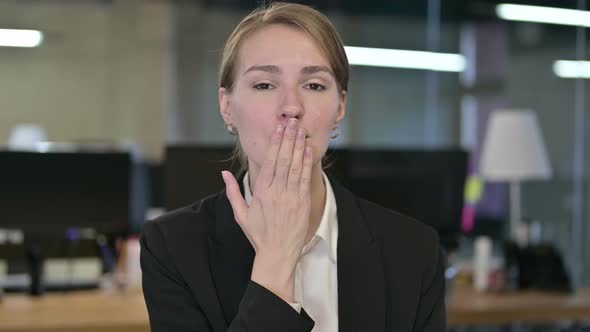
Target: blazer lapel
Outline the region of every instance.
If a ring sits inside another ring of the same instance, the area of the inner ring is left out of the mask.
[[[337,204],[338,232],[337,268],[338,273],[339,332],[366,331],[385,331],[386,321],[386,307],[384,274],[379,247],[369,230],[355,198],[352,193],[330,178]]]
[[[224,190],[218,196],[215,208],[216,218],[215,225],[211,225],[215,231],[213,236],[210,241],[210,266],[216,290],[221,306],[226,323],[226,329],[237,314],[239,305],[250,279],[255,252],[241,229],[235,220],[231,206]]]

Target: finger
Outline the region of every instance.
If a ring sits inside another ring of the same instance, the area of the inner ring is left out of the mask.
[[[234,213],[234,217],[240,225],[245,220],[247,213],[248,206],[241,194],[239,186],[234,176],[230,172],[226,171],[222,171],[222,177],[225,183],[226,187],[226,194],[231,205]]]
[[[273,185],[276,184],[278,188],[282,188],[286,189],[286,187],[289,169],[290,169],[293,155],[293,148],[296,137],[297,127],[297,119],[293,118],[289,120],[289,121],[282,140],[278,155],[278,158],[276,164],[275,176],[273,180]]]
[[[302,172],[299,186],[300,198],[305,199],[309,199],[310,195],[311,178],[313,162],[313,154],[311,146],[306,146],[304,151]]]
[[[305,146],[305,129],[299,127],[297,134],[295,144],[293,149],[293,153],[292,160],[288,176],[287,190],[296,193],[298,193],[301,178],[303,163],[303,158]]]
[[[267,152],[266,158],[261,168],[261,171],[258,177],[255,188],[263,187],[261,188],[268,188],[271,184],[273,180],[275,173],[275,169],[279,150],[283,136],[284,132],[284,126],[279,125],[272,134],[269,148]],[[257,185],[262,183],[262,186]]]

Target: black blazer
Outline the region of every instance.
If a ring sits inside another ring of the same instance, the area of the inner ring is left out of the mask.
[[[224,191],[191,206],[171,212],[145,224],[141,238],[141,263],[143,274],[143,288],[152,331],[203,331],[300,332],[313,330],[314,322],[303,309],[300,315],[288,304],[268,290],[250,280],[254,251],[238,224],[234,220],[232,209]],[[339,229],[337,252],[338,306],[339,331],[396,332],[444,332],[446,327],[444,268],[445,262],[435,231],[425,225],[355,196],[335,181],[330,179],[336,199]]]

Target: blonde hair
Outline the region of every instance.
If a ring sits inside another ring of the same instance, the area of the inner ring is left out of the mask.
[[[256,9],[246,16],[236,27],[226,41],[221,58],[219,72],[219,84],[229,92],[233,90],[239,48],[245,39],[253,33],[264,27],[275,24],[283,24],[303,30],[316,42],[321,51],[326,57],[333,73],[340,92],[348,90],[349,72],[349,66],[343,44],[335,28],[326,16],[320,12],[310,7],[304,5],[291,3],[276,2]],[[248,170],[247,158],[238,141],[234,154],[234,159],[238,159],[241,165],[241,172]]]

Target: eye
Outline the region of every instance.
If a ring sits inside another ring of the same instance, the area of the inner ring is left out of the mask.
[[[306,85],[307,88],[311,90],[318,91],[322,91],[326,89],[325,86],[317,83],[310,83]]]
[[[268,90],[272,89],[272,85],[269,83],[259,83],[255,85],[254,84],[254,88],[258,90]]]

